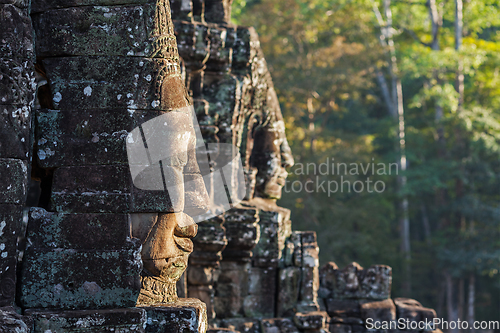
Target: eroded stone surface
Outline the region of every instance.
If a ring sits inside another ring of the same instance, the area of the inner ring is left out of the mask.
[[[220,325],[222,327],[242,333],[261,333],[261,324],[260,320],[256,319],[246,318],[229,318],[221,320]]]
[[[299,333],[299,331],[290,319],[286,318],[275,318],[271,319],[266,319],[262,320],[262,333],[275,333],[277,332],[282,333]]]
[[[30,1],[24,0],[0,0],[0,5],[13,5],[19,8],[23,9],[27,9],[30,5]]]
[[[105,6],[122,5],[126,5],[143,4],[153,2],[150,0],[69,0],[71,1],[63,0],[38,0],[33,2],[32,7],[32,12],[35,13],[46,11],[53,9],[74,7],[81,6]],[[160,0],[156,2],[161,5],[162,1]],[[11,0],[1,0],[4,1],[13,1]]]
[[[296,305],[298,301],[299,297],[300,284],[301,272],[299,267],[287,267],[279,270],[278,283],[277,311],[277,316],[281,317],[284,316],[290,316],[294,313]]]
[[[231,5],[234,0],[205,0],[204,5],[205,3],[205,17],[206,21],[210,22],[221,23],[230,23],[231,17]]]
[[[407,320],[411,322],[432,322],[435,317],[436,319],[436,311],[432,309],[423,307],[420,302],[412,299],[406,298],[395,298],[394,302],[396,306],[397,318],[404,318],[406,323]]]
[[[31,115],[32,111],[31,107],[23,105],[0,105],[0,158],[11,158],[28,160],[31,151]]]
[[[23,215],[22,210],[22,206],[18,205],[10,205],[0,204],[0,307],[5,306],[10,306],[14,305],[16,288],[16,279],[17,281],[16,271],[18,255],[18,251],[17,247],[20,234]]]
[[[126,141],[128,133],[140,124],[159,115],[159,112],[134,112],[133,116],[125,110],[88,110],[84,112],[76,110],[42,110],[37,112],[37,126],[36,130],[37,158],[40,165],[45,168],[52,167],[78,165],[123,164],[127,163]]]
[[[317,330],[326,328],[326,325],[328,316],[325,312],[316,311],[318,312],[300,313],[301,312],[296,313],[294,317],[294,321],[298,328],[308,330]]]
[[[55,171],[52,191],[51,204],[52,209],[60,212],[69,213],[121,213],[142,212],[146,213],[161,212],[178,212],[182,210],[181,205],[191,208],[200,209],[200,203],[205,203],[206,193],[187,186],[184,189],[185,197],[179,197],[177,201],[173,203],[168,191],[144,190],[136,187],[131,179],[129,165],[87,165],[85,166],[78,166],[60,167]]]
[[[26,9],[28,3],[25,1],[19,0],[3,0],[0,4],[0,26],[2,26],[2,30],[0,32],[0,54],[4,60],[10,59],[13,60],[15,59],[21,62],[28,61],[32,68],[33,65],[34,55],[34,43],[32,23],[28,12]]]
[[[188,333],[205,333],[207,329],[207,323],[206,308],[204,303],[197,299],[189,298],[185,299],[180,299],[176,302],[152,307],[142,307],[147,313],[148,320],[145,332],[150,333],[162,332],[169,333],[185,332]]]
[[[214,306],[218,318],[239,317],[243,315],[244,308],[243,307],[245,297],[248,296],[249,280],[249,270],[251,266],[249,262],[240,262],[222,261],[221,264],[220,272],[217,283],[217,293],[214,299]]]
[[[17,313],[13,307],[4,307],[0,309],[0,332],[4,332],[8,333],[12,332],[19,333],[28,333],[32,332],[33,322],[32,318],[28,316],[23,316]]]
[[[291,223],[289,219],[290,212],[284,208],[282,211],[272,211],[260,210],[259,213],[260,238],[257,244],[253,250],[253,261],[255,266],[268,267],[277,267],[285,246],[285,241],[291,233]]]
[[[244,312],[246,317],[253,318],[258,318],[273,317],[275,313],[276,302],[277,274],[277,269],[273,267],[263,268],[253,266],[249,273],[248,296],[245,297],[244,302]]]
[[[34,77],[34,68],[33,61],[31,60],[19,58],[9,58],[8,57],[0,59],[0,104],[7,105],[20,105],[28,107],[33,107],[36,88],[36,85]]]
[[[365,321],[370,318],[374,320],[374,322],[388,322],[396,320],[396,307],[394,303],[391,299],[387,299],[387,300],[364,303],[360,305],[361,318]]]
[[[123,57],[97,57],[84,57],[48,58],[43,60],[52,94],[54,108],[63,110],[86,109],[125,109],[132,113],[136,110],[162,110],[166,111],[183,108],[189,104],[188,96],[186,96],[180,73],[180,64],[169,59],[157,58]]]
[[[360,317],[360,305],[359,301],[355,300],[338,300],[330,298],[326,300],[326,304],[327,310],[329,315],[333,317]]]
[[[326,298],[330,296],[339,299],[357,299],[382,300],[390,297],[390,293],[392,281],[392,270],[389,266],[381,265],[374,265],[367,269],[363,269],[358,263],[352,263],[341,270],[337,268],[335,264],[329,263],[322,267],[321,272],[323,292]]]
[[[139,275],[142,268],[142,263],[140,259],[140,242],[130,242],[128,246],[118,250],[98,250],[90,251],[70,249],[46,249],[29,247],[25,252],[25,256],[21,281],[22,286],[20,299],[23,306],[29,308],[89,309],[95,308],[130,307],[135,305],[139,294],[140,286]]]
[[[32,16],[37,36],[37,55],[41,57],[66,56],[121,56],[125,55],[150,58],[154,57],[159,58],[171,57],[176,44],[176,40],[173,34],[173,26],[161,26],[156,19],[157,4],[153,1],[139,5],[103,6],[85,6],[51,10]]]
[[[102,166],[86,166],[64,167],[59,168],[55,171],[52,192],[52,208],[58,212],[71,213],[93,213],[97,212],[108,213],[127,213],[131,211],[131,201],[132,183],[127,165],[104,165]]]
[[[32,208],[29,212],[29,218],[27,234],[28,243],[33,247],[40,249],[57,249],[66,248],[78,250],[119,250],[125,247],[129,247],[133,242],[130,235],[129,218],[127,214],[98,214],[94,213],[88,214],[66,214],[62,213],[48,212],[41,208]]]
[[[145,310],[140,308],[125,308],[121,309],[99,310],[50,311],[28,310],[27,313],[34,318],[34,333],[61,332],[59,333],[74,332],[90,333],[97,332],[144,333],[147,319]]]
[[[228,243],[223,252],[223,257],[228,260],[245,261],[249,261],[252,256],[252,250],[255,246],[260,236],[260,228],[258,224],[258,211],[255,209],[246,209],[234,208],[225,214],[225,220],[226,235]]]
[[[27,174],[28,166],[25,160],[5,158],[0,158],[0,175],[1,179],[0,184],[0,203],[13,204],[24,204],[26,199],[27,183]]]
[[[190,257],[190,264],[197,265],[201,265],[204,267],[217,267],[222,257],[221,253],[227,245],[226,231],[223,225],[224,220],[220,216],[212,219],[198,223],[198,235],[193,239],[194,247],[194,251]],[[193,278],[192,283],[195,285],[199,284]],[[203,271],[206,268],[202,268]]]

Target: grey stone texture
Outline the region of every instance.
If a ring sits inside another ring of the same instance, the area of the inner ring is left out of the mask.
[[[322,284],[325,289],[322,292],[335,298],[342,299],[359,299],[382,300],[390,297],[390,293],[392,281],[392,269],[384,265],[374,265],[367,269],[363,269],[359,264],[353,263],[340,270],[333,263],[329,263],[321,268],[321,272]]]
[[[4,332],[8,333],[12,332],[19,333],[29,333],[33,331],[33,319],[29,316],[24,316],[17,313],[16,308],[10,306],[5,307],[0,307],[0,332]]]
[[[202,333],[206,332],[208,324],[207,319],[206,307],[204,303],[197,299],[189,298],[180,299],[174,303],[159,305],[152,307],[146,307],[142,308],[147,311],[147,323],[144,333],[151,333],[164,332],[167,333],[190,332],[198,332]]]
[[[25,312],[34,319],[34,333],[58,332],[59,333],[79,332],[86,333],[103,332],[144,333],[147,319],[145,309],[139,308],[123,308],[121,309],[97,310],[50,311],[44,310],[29,310]]]
[[[32,125],[32,112],[34,105],[36,86],[34,74],[34,38],[30,16],[29,2],[21,0],[2,0],[0,4],[0,143],[0,307],[10,307],[0,311],[0,330],[17,330],[21,332],[29,331],[28,327],[21,317],[16,315],[11,307],[15,305],[17,276],[16,272],[19,255],[18,240],[22,237],[23,225],[23,207],[26,201],[28,188],[29,167],[31,163]]]
[[[30,308],[75,309],[89,309],[119,307],[130,307],[135,305],[140,289],[139,275],[142,268],[140,257],[140,242],[136,239],[131,239],[128,230],[128,220],[126,215],[108,214],[64,214],[47,212],[40,208],[32,208],[29,213],[27,237],[28,246],[24,253],[24,262],[21,277],[21,289],[20,300],[23,307]]]
[[[18,257],[17,240],[21,235],[21,226],[23,215],[22,206],[9,204],[0,204],[0,307],[9,306],[14,305],[17,279],[16,270]]]

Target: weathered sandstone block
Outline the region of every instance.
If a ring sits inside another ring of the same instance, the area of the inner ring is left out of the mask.
[[[119,332],[144,333],[147,320],[145,309],[137,308],[125,308],[121,309],[99,310],[50,311],[28,310],[27,313],[34,318],[34,333],[58,332],[59,333],[74,332],[76,331],[84,333],[103,332]]]
[[[31,152],[31,115],[32,111],[31,107],[22,105],[0,105],[0,158],[12,158],[26,160],[28,159]]]
[[[18,256],[17,246],[18,244],[18,237],[20,237],[23,214],[21,205],[12,205],[0,204],[0,307],[14,305],[17,278],[16,271]]]
[[[33,16],[33,20],[36,33],[36,51],[38,57],[89,56],[126,56],[163,58],[172,55],[172,51],[177,44],[173,32],[173,26],[163,26],[156,19],[155,13],[157,9],[156,2],[151,2],[139,5],[103,6],[89,6],[65,8],[47,11]]]
[[[205,333],[207,329],[207,316],[206,307],[204,303],[197,299],[191,298],[180,299],[176,302],[152,307],[144,307],[147,313],[147,323],[145,331],[147,333],[155,333],[159,332],[172,333],[182,332],[191,333]]]
[[[121,250],[99,250],[95,251],[68,249],[39,249],[31,247],[25,251],[23,271],[21,279],[21,294],[20,299],[23,306],[29,308],[87,309],[121,307],[131,307],[135,305],[140,291],[140,273],[142,269],[142,262],[140,256],[140,242],[130,242],[128,247],[123,246]]]
[[[27,187],[27,174],[28,166],[25,160],[5,158],[0,158],[0,203],[13,204],[24,204],[26,199]]]

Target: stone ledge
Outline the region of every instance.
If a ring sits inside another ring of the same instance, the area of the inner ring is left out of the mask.
[[[32,309],[26,311],[26,314],[34,318],[34,333],[41,333],[54,332],[61,333],[72,332],[89,333],[100,332],[144,333],[147,320],[146,311],[140,308],[124,308],[122,309],[94,310],[55,311],[48,311]]]

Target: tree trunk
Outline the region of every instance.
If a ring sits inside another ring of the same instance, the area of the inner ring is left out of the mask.
[[[447,305],[447,318],[448,322],[457,322],[457,313],[456,308],[454,304],[453,280],[449,272],[445,272],[446,289],[447,293],[446,301]],[[455,329],[451,329],[451,328],[447,331],[450,333],[458,333],[458,330],[455,325]]]
[[[411,296],[411,266],[410,225],[408,209],[409,205],[407,197],[403,194],[405,189],[407,180],[404,174],[407,168],[405,148],[405,126],[403,96],[402,85],[399,75],[397,60],[393,37],[391,0],[383,0],[385,22],[375,2],[372,2],[374,13],[377,19],[381,29],[380,40],[381,44],[388,49],[389,61],[389,72],[391,79],[391,94],[382,74],[377,74],[377,78],[381,84],[384,98],[388,106],[388,113],[398,122],[398,143],[399,157],[397,162],[399,166],[400,170],[397,177],[398,191],[400,195],[398,206],[400,211],[399,225],[401,244],[400,248],[403,258],[403,268],[404,276],[402,285],[403,293],[407,296]],[[387,101],[391,95],[391,104]]]
[[[405,190],[407,180],[405,174],[407,167],[405,144],[405,125],[402,84],[400,79],[392,31],[392,21],[391,0],[384,0],[384,9],[386,20],[386,27],[387,39],[390,55],[390,68],[393,92],[393,110],[397,110],[399,149],[399,164],[402,175],[398,173],[398,179],[400,198],[400,216],[399,221],[401,245],[401,250],[403,257],[403,261],[404,279],[402,285],[403,292],[409,297],[411,294],[411,253],[410,238],[409,203],[406,195],[401,195]]]
[[[315,147],[315,140],[316,142],[315,133],[314,114],[313,99],[312,97],[308,97],[307,101],[308,117],[309,124],[308,128],[310,136],[310,151],[312,157],[314,155]]]
[[[431,230],[428,216],[427,211],[425,204],[421,204],[420,208],[424,233],[424,238],[426,242],[429,247],[431,244]]]
[[[469,331],[470,333],[474,333],[475,331],[473,325],[473,324],[475,320],[475,277],[474,273],[471,273],[469,278],[468,291],[468,303],[467,320],[469,324]]]
[[[431,34],[432,36],[431,47],[434,51],[439,49],[439,44],[438,37],[439,29],[441,25],[441,20],[439,12],[437,7],[436,0],[428,0],[429,12],[430,19],[432,26],[431,25],[432,30]]]
[[[456,51],[460,50],[462,44],[463,26],[463,4],[462,0],[455,0],[455,47]],[[460,111],[463,105],[464,99],[464,84],[463,63],[459,56],[456,78],[456,90],[459,94],[458,107],[458,111]]]
[[[460,278],[458,282],[458,301],[457,312],[457,316],[460,320],[464,320],[465,297],[464,292],[464,286],[465,288],[464,279]],[[462,332],[461,328],[459,331]]]

